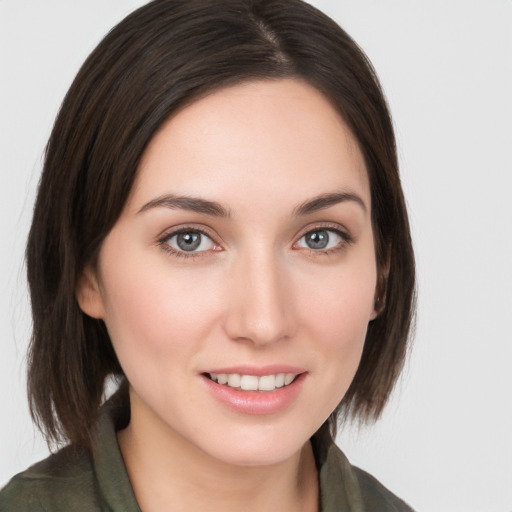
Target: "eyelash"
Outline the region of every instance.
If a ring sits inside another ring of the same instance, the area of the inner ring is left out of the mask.
[[[193,259],[204,257],[207,253],[211,253],[213,251],[211,250],[205,251],[191,252],[177,250],[169,245],[169,240],[175,236],[184,233],[197,233],[210,239],[215,246],[218,246],[213,237],[206,231],[197,227],[186,226],[166,233],[157,241],[159,246],[161,246],[164,251],[172,255],[180,258]],[[213,250],[214,253],[219,251],[217,250]]]
[[[172,255],[180,258],[193,259],[203,257],[212,252],[220,252],[218,250],[189,251],[191,252],[177,250],[169,245],[169,240],[174,237],[182,233],[197,233],[208,238],[216,247],[218,245],[210,234],[204,230],[197,227],[187,226],[166,233],[158,239],[157,243],[166,252]],[[311,255],[319,255],[326,256],[331,255],[343,250],[348,246],[354,243],[354,238],[348,233],[340,229],[331,225],[318,225],[302,233],[298,239],[293,245],[294,247],[306,236],[316,232],[324,231],[334,233],[343,240],[334,247],[325,250],[306,248],[295,249],[309,251]]]
[[[332,224],[319,224],[301,234],[294,246],[298,244],[304,237],[313,233],[324,231],[335,234],[340,237],[341,241],[334,247],[322,250],[322,249],[301,248],[309,252],[310,256],[328,256],[336,254],[342,251],[355,242],[355,240],[352,235],[345,231],[340,229],[338,225],[333,226]]]

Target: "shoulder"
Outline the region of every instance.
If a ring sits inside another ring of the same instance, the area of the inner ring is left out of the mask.
[[[122,395],[116,393],[102,408],[99,419],[95,427],[91,453],[78,447],[68,446],[14,477],[0,493],[0,512],[97,512],[111,510],[121,510],[125,512],[140,512],[124,464],[117,441],[116,429],[127,417],[127,407],[123,405]]]
[[[414,512],[412,508],[390,491],[375,478],[365,471],[350,464],[347,458],[335,444],[331,444],[319,458],[320,466],[320,479],[323,507],[323,512],[332,512],[342,510],[348,510],[370,512]]]
[[[57,512],[61,511],[72,512],[101,510],[98,500],[98,495],[95,490],[94,475],[91,459],[86,452],[66,447],[42,461],[15,476],[0,492],[0,512],[33,512],[46,511]]]
[[[352,465],[352,470],[359,484],[363,501],[368,512],[379,512],[383,511],[390,512],[414,512],[412,508],[383,485],[374,477],[365,471]]]

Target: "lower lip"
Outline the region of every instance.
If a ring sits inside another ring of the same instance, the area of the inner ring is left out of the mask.
[[[284,409],[294,401],[301,389],[306,376],[306,372],[296,377],[294,381],[290,384],[281,388],[278,388],[273,391],[244,391],[216,383],[204,375],[201,376],[206,385],[215,398],[230,409],[236,412],[253,415],[260,415],[276,413]]]

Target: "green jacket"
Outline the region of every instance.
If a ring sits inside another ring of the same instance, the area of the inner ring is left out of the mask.
[[[68,446],[14,477],[0,492],[0,512],[140,512],[124,464],[117,442],[116,429],[127,413],[114,401],[109,401],[104,407],[97,426],[92,455]],[[322,454],[316,448],[315,455],[319,471],[321,498],[321,512],[412,512],[411,508],[385,488],[369,474],[351,465],[334,443]]]

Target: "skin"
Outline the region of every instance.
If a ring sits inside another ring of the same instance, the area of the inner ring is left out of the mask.
[[[143,157],[134,188],[117,223],[103,242],[97,266],[84,271],[77,294],[82,309],[91,316],[104,319],[117,355],[130,384],[131,422],[119,435],[119,443],[138,502],[144,511],[172,510],[309,510],[318,510],[318,480],[309,438],[324,422],[346,393],[360,360],[368,323],[377,315],[374,308],[377,275],[371,217],[370,190],[363,157],[351,132],[327,100],[313,87],[296,79],[251,82],[222,89],[188,106],[166,122],[152,140]],[[202,373],[211,369],[243,364],[259,365],[288,364],[303,368],[306,374],[300,392],[289,405],[274,413],[254,415],[230,410],[207,391]],[[199,198],[221,204],[227,217],[154,203],[165,194]],[[207,234],[197,252],[180,253],[173,233],[180,228],[203,231]],[[297,214],[299,206],[333,192],[351,195],[345,200]],[[330,244],[325,251],[309,247],[304,234],[329,231]]]

